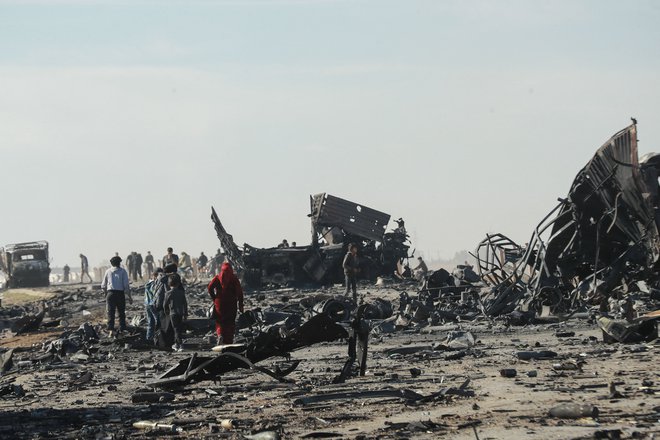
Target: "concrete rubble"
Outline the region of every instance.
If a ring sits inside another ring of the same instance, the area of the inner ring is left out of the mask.
[[[433,271],[420,282],[397,270],[408,257],[409,245],[402,220],[397,231],[385,232],[389,215],[323,193],[311,198],[313,241],[308,247],[261,249],[236,245],[213,210],[213,223],[227,258],[251,280],[235,344],[216,347],[210,320],[206,316],[209,302],[204,283],[194,282],[185,286],[190,310],[182,353],[159,349],[146,342],[140,289],[134,289],[135,302],[126,308],[131,330],[118,339],[110,339],[103,324],[104,302],[98,287],[56,286],[41,289],[43,300],[3,305],[0,311],[0,438],[116,439],[127,438],[230,438],[234,439],[327,438],[384,439],[421,438],[563,438],[586,439],[651,438],[660,431],[656,340],[660,305],[659,257],[660,156],[637,157],[636,124],[612,136],[579,173],[566,196],[535,229],[527,245],[519,245],[502,234],[489,234],[474,250],[475,264]],[[359,286],[359,302],[343,296],[343,288],[335,282],[336,260],[350,240],[383,255],[394,249]],[[345,220],[342,208],[365,215]],[[391,283],[376,282],[376,276],[392,275]],[[336,208],[330,215],[322,206]],[[321,244],[324,234],[334,236]]]

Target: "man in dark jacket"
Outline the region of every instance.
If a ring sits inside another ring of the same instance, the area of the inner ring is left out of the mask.
[[[360,270],[359,265],[359,259],[357,255],[357,246],[351,242],[348,247],[348,251],[344,259],[342,264],[345,276],[345,283],[346,285],[345,296],[348,296],[351,289],[353,294],[353,300],[357,303],[357,276]]]
[[[167,254],[163,257],[162,262],[163,269],[164,268],[171,264],[175,264],[178,266],[179,262],[179,258],[178,255],[173,253],[173,248],[169,247],[167,249]]]
[[[165,313],[169,316],[174,330],[174,334],[175,344],[171,347],[176,351],[182,351],[183,321],[187,319],[188,311],[187,301],[184,289],[182,285],[180,276],[177,274],[170,275],[169,285],[171,289],[165,293],[164,307]]]
[[[135,266],[136,274],[139,279],[143,279],[142,272],[143,256],[139,253],[135,253],[135,257],[134,255],[135,260],[134,262]],[[149,273],[149,276],[151,276],[151,273]]]

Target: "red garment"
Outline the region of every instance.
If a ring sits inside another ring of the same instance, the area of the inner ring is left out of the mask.
[[[235,330],[235,323],[237,312],[237,304],[242,313],[243,310],[243,291],[240,282],[234,273],[230,264],[226,262],[222,264],[220,274],[213,278],[209,284],[207,290],[214,302],[216,314],[216,334],[222,337],[223,343],[228,344],[233,343],[233,338]]]

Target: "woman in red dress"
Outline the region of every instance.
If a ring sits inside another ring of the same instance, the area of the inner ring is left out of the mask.
[[[226,262],[221,265],[220,273],[213,278],[208,286],[208,292],[214,302],[215,312],[216,333],[218,340],[218,344],[232,344],[234,338],[237,309],[243,314],[243,293],[241,285],[230,264]]]

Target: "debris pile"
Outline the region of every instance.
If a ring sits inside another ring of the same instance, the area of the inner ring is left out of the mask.
[[[660,155],[648,155],[639,160],[637,146],[637,127],[634,123],[610,138],[596,153],[592,159],[577,175],[567,195],[536,227],[528,243],[522,247],[501,234],[488,235],[479,245],[474,254],[479,275],[490,289],[481,295],[484,313],[491,317],[515,311],[533,311],[539,314],[562,314],[582,311],[590,304],[600,305],[600,311],[607,311],[610,301],[619,301],[625,298],[644,297],[639,305],[652,297],[657,297],[658,279],[658,264],[660,237],[658,233],[660,198],[660,187],[658,182]]]
[[[264,287],[284,287],[310,285],[328,285],[342,282],[344,278],[342,261],[350,242],[358,245],[360,252],[360,273],[363,278],[374,282],[379,275],[391,277],[402,273],[404,261],[410,257],[408,253],[410,246],[403,219],[396,220],[398,227],[389,232],[385,232],[391,215],[324,193],[310,196],[310,215],[312,230],[311,245],[289,247],[257,248],[245,243],[241,249],[221,223],[216,211],[212,208],[212,218],[220,243],[232,265],[244,273],[243,277],[246,287],[257,289]]]
[[[210,301],[203,282],[196,281],[185,285],[190,318],[186,321],[182,353],[145,340],[144,288],[132,289],[137,300],[128,306],[129,330],[112,339],[103,325],[104,301],[99,288],[68,286],[50,290],[35,304],[0,308],[0,436],[10,438],[203,438],[208,437],[262,439],[299,438],[502,438],[509,437],[550,438],[641,438],[656,431],[659,415],[655,345],[660,294],[657,272],[658,259],[659,155],[638,160],[635,124],[613,136],[577,176],[568,195],[541,222],[526,245],[520,245],[501,234],[489,234],[475,249],[476,264],[434,271],[420,281],[400,278],[409,248],[403,220],[393,232],[386,232],[389,215],[323,193],[311,198],[312,245],[271,248],[238,247],[213,211],[213,222],[228,259],[238,267],[251,287],[277,287],[247,293],[244,313],[238,316],[236,344],[215,346],[214,323],[206,316]],[[349,241],[360,245],[365,267],[357,301],[339,294],[340,260]]]

